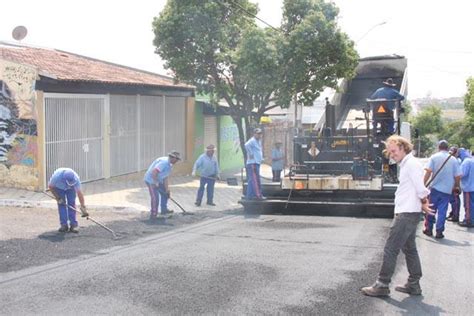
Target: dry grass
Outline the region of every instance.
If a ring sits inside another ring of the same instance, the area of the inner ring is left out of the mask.
[[[447,110],[442,110],[442,119],[449,120],[460,120],[464,118],[466,114],[465,113],[464,109],[449,109]]]

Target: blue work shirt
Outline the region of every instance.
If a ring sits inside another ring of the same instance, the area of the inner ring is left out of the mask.
[[[205,153],[204,153],[200,155],[200,156],[196,161],[193,168],[193,172],[195,172],[199,175],[205,177],[210,177],[215,178],[219,173],[219,168],[217,159],[214,154],[210,157]]]
[[[461,165],[461,174],[462,172],[461,181],[461,187],[464,192],[474,192],[474,158],[470,157],[466,157],[463,161]]]
[[[405,99],[406,98],[402,95],[396,90],[392,88],[388,87],[383,87],[378,89],[371,95],[370,99],[386,99],[390,100],[391,99],[395,99],[401,101]],[[395,103],[393,102],[387,102],[388,107],[389,106],[390,110],[394,110],[395,108]]]
[[[81,189],[80,179],[77,173],[73,170],[69,168],[57,168],[59,169],[55,170],[50,179],[48,185],[57,188],[61,190],[67,190],[73,188],[77,191]],[[72,171],[74,175],[75,185],[73,186],[69,186],[66,182],[66,180],[63,175],[65,171]]]
[[[431,184],[431,187],[440,192],[451,194],[455,183],[455,177],[461,175],[461,171],[460,166],[456,158],[451,156],[443,168],[438,174]],[[432,171],[432,176],[437,173],[439,169],[446,160],[449,155],[447,151],[440,151],[430,157],[428,164],[426,168]]]
[[[247,152],[247,159],[246,164],[260,164],[263,160],[263,155],[261,141],[256,139],[253,136],[252,138],[248,140],[245,144],[245,148]]]
[[[149,184],[159,184],[154,181],[153,176],[153,171],[156,170],[158,171],[158,182],[162,184],[163,184],[165,179],[170,175],[172,169],[172,165],[169,161],[169,157],[168,156],[164,156],[164,157],[157,158],[156,160],[152,162],[145,174],[144,179],[145,182]]]
[[[272,161],[271,167],[272,165],[272,170],[283,170],[283,166],[284,162],[283,157],[283,153],[281,149],[274,148],[273,147],[271,155]],[[274,159],[278,159],[279,160],[274,160]]]

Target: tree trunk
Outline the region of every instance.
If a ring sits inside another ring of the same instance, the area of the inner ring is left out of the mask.
[[[247,156],[245,147],[246,137],[242,122],[242,117],[236,117],[232,116],[233,119],[238,129],[240,146],[243,154],[244,162],[245,162]]]

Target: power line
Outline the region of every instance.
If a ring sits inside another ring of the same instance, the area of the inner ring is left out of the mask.
[[[232,0],[227,0],[229,3],[235,7],[236,7],[248,15],[258,20],[266,25],[271,28],[277,31],[281,31],[280,29],[276,28],[262,19],[257,16],[253,14],[243,7],[238,3]],[[218,3],[225,6],[226,5],[225,4],[218,0],[217,0],[217,4]],[[226,6],[228,9],[229,7]]]

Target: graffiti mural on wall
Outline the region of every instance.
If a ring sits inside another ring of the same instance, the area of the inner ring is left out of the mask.
[[[16,164],[29,166],[33,166],[37,152],[36,135],[37,137],[37,115],[34,106],[35,102],[34,97],[34,84],[36,77],[36,72],[31,68],[20,65],[7,62],[0,63],[0,162],[8,166]]]

